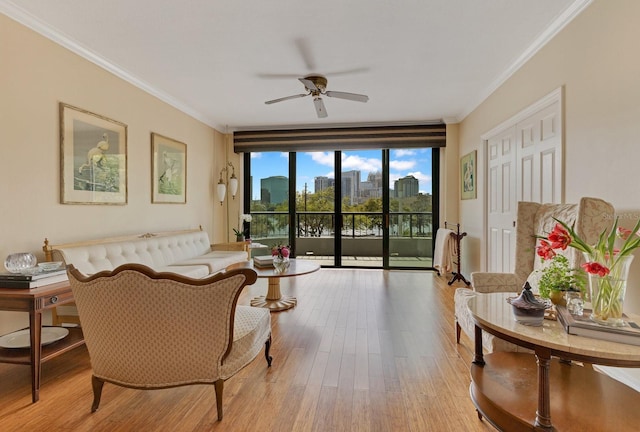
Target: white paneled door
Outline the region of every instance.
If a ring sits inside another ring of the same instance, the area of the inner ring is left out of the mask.
[[[513,272],[515,264],[515,227],[518,201],[530,201],[544,203],[561,203],[563,199],[562,122],[562,91],[558,89],[493,130],[484,136],[487,167],[486,224],[487,272]]]
[[[489,138],[487,142],[488,180],[488,201],[487,206],[488,212],[487,243],[489,259],[489,272],[508,272],[512,265],[511,261],[515,244],[515,229],[513,228],[514,214],[516,207],[516,156],[515,127],[510,127],[505,131]]]

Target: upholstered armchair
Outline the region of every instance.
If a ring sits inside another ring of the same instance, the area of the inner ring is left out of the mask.
[[[170,273],[157,273],[145,266],[137,264],[126,264],[115,269],[85,276],[72,266],[68,265],[68,272],[92,366],[92,383],[94,396],[92,412],[98,409],[104,382],[137,389],[154,389],[196,384],[213,384],[215,388],[218,420],[223,418],[222,399],[224,382],[253,360],[265,345],[265,356],[270,367],[271,323],[269,309],[236,305],[242,288],[256,281],[256,273],[250,269],[240,269],[201,279],[193,279]]]
[[[601,199],[584,197],[578,204],[542,204],[531,202],[519,202],[517,211],[514,273],[471,272],[472,289],[458,288],[454,294],[456,334],[456,340],[459,344],[461,329],[473,340],[474,324],[467,308],[467,301],[477,293],[506,292],[520,292],[525,282],[529,281],[534,291],[537,291],[537,271],[542,265],[541,260],[536,254],[536,235],[548,233],[552,230],[556,222],[554,218],[559,219],[570,225],[575,224],[575,229],[578,235],[589,243],[596,243],[601,232],[611,227],[615,218],[613,206]],[[489,351],[517,351],[522,349],[512,344],[494,337],[483,331],[483,347]],[[566,255],[572,267],[578,266],[584,261],[582,256],[575,248],[568,248],[561,253]]]

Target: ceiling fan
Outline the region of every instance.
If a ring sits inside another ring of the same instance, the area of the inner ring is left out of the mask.
[[[312,96],[314,103],[317,115],[320,118],[324,118],[328,116],[321,96],[333,97],[348,100],[362,102],[367,102],[369,98],[365,95],[345,92],[326,90],[327,84],[327,78],[318,74],[312,74],[298,79],[305,87],[308,93],[294,95],[267,101],[264,104],[271,104],[284,101],[308,96]]]

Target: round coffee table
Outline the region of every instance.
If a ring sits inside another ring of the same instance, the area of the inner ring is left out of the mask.
[[[227,270],[242,268],[250,268],[257,272],[257,278],[268,278],[268,291],[266,295],[257,297],[251,300],[251,306],[269,308],[272,312],[285,310],[294,307],[297,303],[296,297],[282,295],[280,287],[280,279],[286,277],[291,277],[298,276],[314,272],[320,269],[320,265],[312,261],[302,260],[290,259],[290,266],[284,273],[277,273],[273,267],[266,268],[256,267],[252,261],[234,264],[228,267]]]

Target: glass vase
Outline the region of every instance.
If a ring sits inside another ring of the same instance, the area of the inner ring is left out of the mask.
[[[20,253],[14,253],[9,255],[5,260],[4,265],[7,270],[12,273],[20,273],[37,265],[37,260],[35,256],[31,253],[27,252],[22,252]]]
[[[286,272],[289,267],[290,263],[288,257],[275,256],[273,259],[274,271],[277,273],[282,273]]]
[[[598,324],[610,326],[624,326],[623,313],[624,301],[626,290],[629,269],[634,255],[616,256],[612,258],[605,257],[600,259],[596,256],[592,256],[585,254],[585,259],[589,262],[597,262],[609,269],[609,273],[605,276],[599,276],[596,274],[589,274],[589,282],[591,305],[591,312],[590,319]]]

